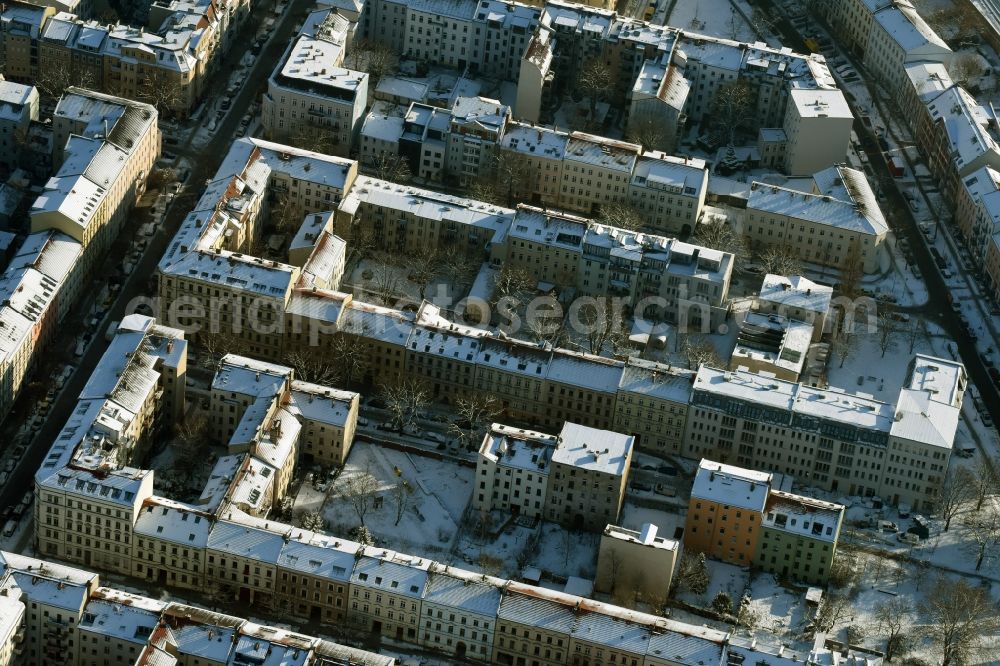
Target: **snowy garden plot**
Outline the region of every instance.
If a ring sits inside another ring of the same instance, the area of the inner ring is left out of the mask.
[[[428,458],[379,446],[373,443],[359,441],[354,444],[346,465],[330,489],[321,510],[329,531],[334,534],[347,534],[361,524],[348,490],[351,478],[368,473],[377,480],[377,488],[370,507],[364,517],[364,523],[379,544],[389,545],[396,550],[439,559],[450,551],[464,512],[471,496],[474,470],[447,461]],[[399,500],[400,495],[404,498],[401,514]],[[402,492],[396,490],[400,484],[405,484]]]
[[[394,264],[382,259],[361,259],[350,267],[344,278],[343,290],[348,291],[368,302],[384,305],[388,299],[391,305],[398,308],[410,303],[416,306],[425,298],[447,309],[452,309],[466,294],[470,285],[455,283],[445,276],[438,275],[433,277],[424,287],[422,299],[419,278],[412,269],[402,263]]]
[[[542,586],[562,589],[561,583],[553,583],[574,576],[591,580],[595,577],[600,535],[569,530],[555,523],[542,522],[532,527],[512,522],[495,538],[485,540],[471,530],[463,532],[456,546],[453,563],[463,567],[509,578],[520,579],[524,568],[535,567],[542,573]]]

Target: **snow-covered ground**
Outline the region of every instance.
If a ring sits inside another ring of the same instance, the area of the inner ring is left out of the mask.
[[[474,469],[444,460],[433,459],[384,447],[366,441],[355,441],[343,471],[318,506],[317,497],[309,484],[304,484],[294,508],[295,513],[305,510],[321,510],[331,533],[345,535],[361,523],[352,504],[342,493],[351,476],[367,472],[378,480],[381,506],[370,510],[363,520],[378,542],[399,551],[441,559],[447,559],[472,492]],[[404,512],[397,525],[397,486],[405,482]]]
[[[677,0],[666,23],[671,26],[704,34],[747,42],[756,41],[755,34],[741,13],[735,8],[730,0]]]

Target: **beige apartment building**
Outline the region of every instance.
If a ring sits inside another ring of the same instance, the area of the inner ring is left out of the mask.
[[[685,425],[690,397],[690,388],[694,378],[694,372],[630,356],[624,367],[619,385],[615,408],[614,430],[634,436],[637,449],[662,456],[681,454]]]
[[[313,461],[332,466],[342,466],[350,452],[357,425],[360,398],[359,394],[295,380],[291,388],[291,402],[288,408],[302,426],[299,436],[299,451],[306,463]]]
[[[475,488],[473,490],[472,505],[475,510],[483,514],[493,511],[499,511],[518,516],[541,518],[545,512],[552,455],[559,439],[555,436],[516,428],[494,423],[484,438],[477,459]]]
[[[877,271],[888,227],[873,191],[862,173],[847,167],[837,166],[814,174],[812,191],[804,191],[757,182],[752,183],[742,222],[743,234],[756,250],[779,246],[793,250],[803,262],[839,267],[858,261],[866,274]]]
[[[206,548],[206,581],[213,589],[239,603],[273,605],[278,558],[284,543],[284,530],[278,531],[251,526],[228,520],[217,520],[210,533]],[[277,524],[280,529],[286,526]]]
[[[311,12],[268,80],[268,89],[263,98],[261,114],[265,135],[272,140],[302,146],[318,146],[322,152],[343,155],[351,153],[366,109],[369,77],[367,73],[344,67],[344,58],[352,36],[352,23],[334,10],[325,9]]]
[[[631,601],[635,599],[657,600],[669,598],[673,574],[679,557],[680,542],[657,535],[658,529],[655,524],[645,523],[639,532],[610,524],[605,527],[600,542],[595,590],[610,595],[616,601],[620,599]]]
[[[893,504],[906,503],[919,510],[932,506],[946,472],[957,428],[957,421],[968,378],[963,365],[948,360],[917,354],[909,366],[907,379],[895,404],[884,403],[864,394],[850,394],[840,388],[819,389],[762,374],[701,368],[693,384],[685,437],[685,457],[706,457],[751,469],[770,470],[805,479],[822,489],[856,495],[881,497]]]
[[[428,570],[428,581],[423,593],[422,604],[422,625],[420,629],[420,644],[430,649],[461,659],[471,659],[486,663],[492,658],[497,614],[507,580],[454,568],[449,566],[433,563]]]
[[[593,531],[602,531],[607,524],[617,523],[624,498],[633,449],[634,439],[630,436],[567,422],[562,427],[552,458],[545,515],[546,519]]]
[[[89,271],[96,257],[103,256],[118,235],[133,204],[145,189],[145,182],[160,154],[161,140],[156,109],[150,105],[77,88],[69,88],[59,101],[53,116],[54,164],[60,165],[54,177],[49,181],[31,209],[31,228],[33,232],[55,229],[78,241],[83,247],[82,270]]]
[[[24,650],[22,644],[25,638],[25,605],[20,599],[20,590],[15,586],[0,589],[0,666],[13,666]]]
[[[205,555],[209,533],[213,520],[213,513],[164,498],[154,496],[146,499],[136,517],[133,529],[134,545],[132,553],[133,575],[157,584],[186,589],[203,590],[205,583]]]
[[[367,549],[356,562],[351,577],[351,601],[348,610],[348,621],[363,629],[387,638],[414,643],[419,642],[419,624],[421,620],[421,600],[429,579],[428,570],[432,561],[387,550]]]
[[[355,543],[341,540],[325,534],[314,533],[303,530],[290,530],[291,534],[282,548],[277,563],[277,582],[275,586],[275,607],[284,610],[298,617],[307,617],[327,622],[344,622],[348,610],[350,579],[355,560],[361,553],[361,547]]]

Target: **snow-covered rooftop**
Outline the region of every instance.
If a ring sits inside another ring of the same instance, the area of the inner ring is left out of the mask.
[[[833,291],[832,287],[819,284],[799,275],[785,276],[774,274],[767,274],[764,278],[758,297],[759,301],[771,303],[788,308],[795,308],[822,314],[829,310]]]
[[[755,181],[752,185],[747,204],[747,209],[780,215],[859,233],[881,236],[887,232],[888,227],[877,204],[872,207],[863,202],[847,201],[835,198],[831,195],[810,193]]]
[[[635,393],[649,397],[684,404],[688,403],[690,396],[690,389],[694,376],[694,371],[668,366],[657,362],[630,356],[624,367],[619,385],[619,392]]]
[[[707,459],[701,459],[691,491],[692,497],[711,501],[722,504],[745,508],[756,511],[763,511],[768,495],[772,478],[770,473],[746,469],[712,461]]]
[[[557,442],[556,436],[494,423],[484,438],[479,455],[501,466],[536,472],[540,474],[547,474],[550,461]]]
[[[780,530],[797,535],[834,543],[838,538],[845,507],[839,504],[823,501],[778,490],[772,489],[768,495],[761,526]]]
[[[616,476],[626,475],[632,452],[634,437],[611,431],[593,428],[579,424],[566,422],[560,432],[557,446],[552,456],[553,463]]]

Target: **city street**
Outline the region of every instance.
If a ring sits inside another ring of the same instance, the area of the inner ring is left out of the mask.
[[[926,284],[929,297],[926,307],[912,309],[938,325],[956,341],[958,355],[966,367],[969,376],[979,389],[984,403],[995,421],[1000,417],[1000,397],[979,354],[976,344],[969,338],[948,306],[950,290],[931,255],[924,236],[920,231],[905,197],[896,187],[884,187],[881,192],[886,198],[882,206],[886,219],[897,238],[906,238],[914,253],[914,257]],[[850,100],[855,117],[854,128],[874,170],[879,182],[894,182],[890,174],[873,127],[866,126],[859,118],[864,111]],[[756,0],[756,4],[768,10],[770,14],[781,17],[774,26],[781,36],[783,43],[801,52],[808,52],[802,36],[794,25],[788,20],[789,12],[769,0]],[[864,67],[847,53],[857,71],[864,72]],[[873,91],[873,100],[878,97]]]

